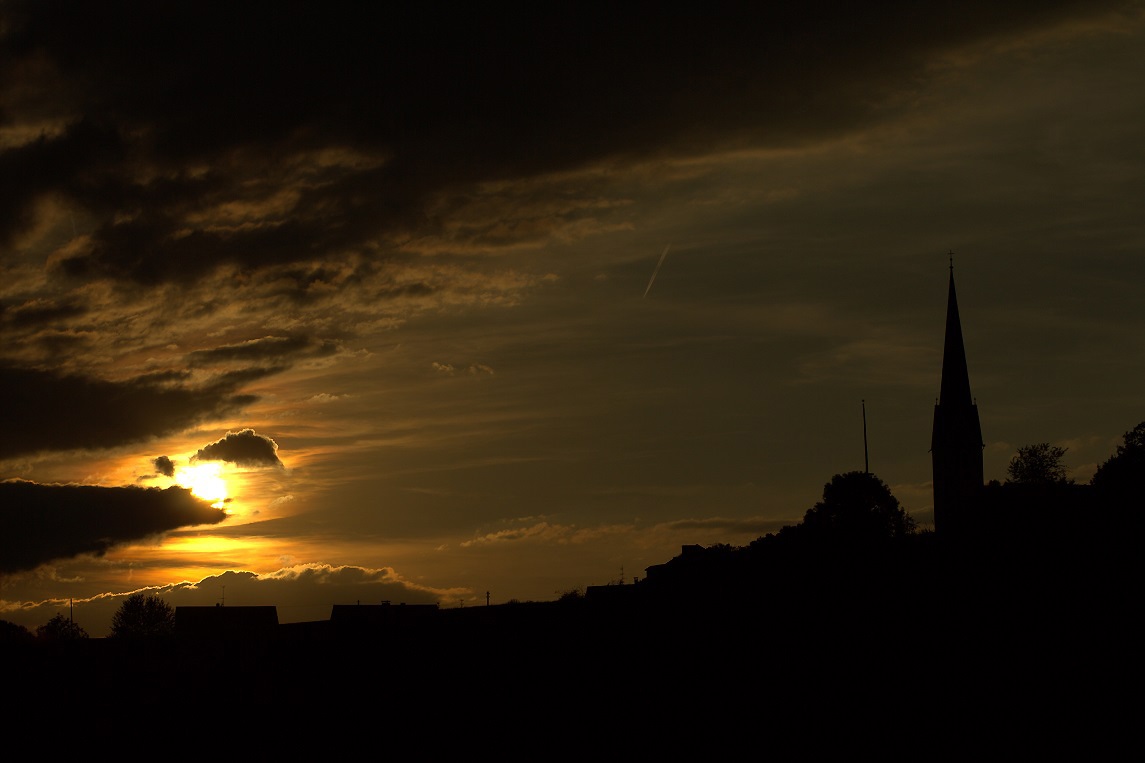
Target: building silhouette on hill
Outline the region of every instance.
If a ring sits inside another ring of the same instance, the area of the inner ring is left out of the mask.
[[[184,639],[244,638],[267,637],[274,634],[279,625],[277,606],[224,606],[217,604],[213,606],[179,606],[175,608],[175,633]]]
[[[971,393],[967,361],[958,308],[951,255],[945,335],[939,398],[935,405],[931,445],[935,533],[947,537],[957,535],[964,529],[966,520],[980,499],[983,488],[983,440],[977,407]]]

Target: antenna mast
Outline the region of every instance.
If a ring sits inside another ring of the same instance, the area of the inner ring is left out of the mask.
[[[864,457],[864,470],[866,474],[870,474],[869,467],[869,460],[867,442],[867,428],[865,408],[865,398],[862,401],[863,427]]]

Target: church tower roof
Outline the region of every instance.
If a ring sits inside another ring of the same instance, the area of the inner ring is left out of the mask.
[[[983,443],[977,407],[971,393],[967,363],[954,279],[951,255],[944,345],[939,399],[935,406],[931,446],[933,477],[935,532],[944,535],[953,534],[965,525],[964,518],[976,507],[983,485]]]
[[[958,307],[952,262],[951,262],[949,280],[944,348],[939,402],[954,407],[970,406],[973,402],[970,388],[969,375]]]

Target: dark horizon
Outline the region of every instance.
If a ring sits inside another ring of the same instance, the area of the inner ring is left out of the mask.
[[[1145,189],[1145,8],[1137,1],[838,6],[721,5],[683,13],[640,5],[453,6],[79,4],[52,0],[0,0],[0,333],[0,390],[6,403],[0,446],[0,617],[34,629],[74,605],[76,621],[98,636],[133,593],[155,593],[174,605],[274,603],[283,621],[321,619],[333,602],[383,600],[465,606],[545,600],[667,562],[685,546],[743,546],[802,522],[832,476],[867,471],[885,482],[909,521],[942,534],[943,514],[978,484],[1006,481],[1010,459],[1028,444],[1061,449],[1064,477],[1088,485],[1145,411],[1140,208]],[[959,353],[944,354],[956,278]],[[960,437],[935,450],[935,424]],[[1074,528],[1093,518],[1067,501]]]

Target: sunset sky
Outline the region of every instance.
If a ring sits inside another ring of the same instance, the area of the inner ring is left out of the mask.
[[[938,389],[951,252],[972,387],[982,422],[986,479],[1002,479],[1017,447],[1042,441],[1064,446],[1072,477],[1085,482],[1145,414],[1145,6],[1142,2],[709,4],[685,14],[654,3],[473,4],[0,2],[0,392],[0,618],[34,628],[64,612],[97,638],[130,592],[155,592],[174,605],[277,605],[280,622],[327,619],[332,604],[437,602],[446,607],[552,600],[565,591],[640,577],[690,544],[744,544],[801,519],[834,474],[870,467],[924,528],[932,522],[930,431]]]

